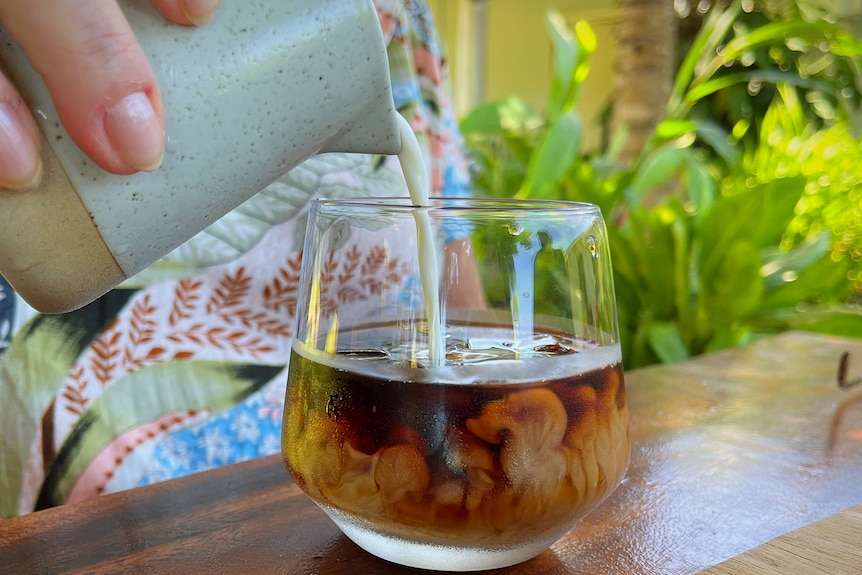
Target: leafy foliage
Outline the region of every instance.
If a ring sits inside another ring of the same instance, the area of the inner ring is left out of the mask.
[[[615,134],[606,150],[592,155],[581,154],[581,122],[575,110],[580,84],[587,75],[595,40],[586,22],[568,30],[560,16],[550,12],[547,21],[554,48],[554,77],[546,110],[541,114],[516,97],[479,106],[462,121],[462,131],[476,161],[477,193],[495,197],[565,198],[599,204],[608,222],[624,356],[628,368],[683,359],[708,351],[733,346],[788,329],[806,329],[844,335],[862,335],[862,191],[862,148],[851,128],[859,93],[855,86],[862,46],[836,24],[794,13],[785,20],[764,21],[754,27],[738,1],[724,9],[716,9],[707,17],[679,69],[665,116],[633,166],[621,166],[614,160],[625,133]],[[828,55],[829,64],[812,76],[804,66],[785,66],[788,53]],[[759,114],[741,94],[751,92],[753,85],[771,96]],[[663,200],[654,206],[649,197],[661,189]],[[713,114],[718,106],[727,106],[728,114]]]

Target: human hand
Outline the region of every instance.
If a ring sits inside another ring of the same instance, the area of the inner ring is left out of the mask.
[[[164,153],[164,115],[161,97],[153,72],[116,0],[0,0],[0,21],[22,48],[34,69],[41,74],[52,97],[60,120],[71,138],[97,165],[109,172],[122,175],[158,169]],[[0,74],[0,189],[27,190],[37,186],[41,177],[39,130],[26,105],[14,85]],[[220,0],[150,0],[154,7],[171,21],[186,25],[202,25],[212,18]]]

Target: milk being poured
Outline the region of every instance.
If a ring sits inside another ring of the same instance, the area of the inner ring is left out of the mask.
[[[427,210],[418,209],[413,213],[417,228],[418,246],[418,257],[422,287],[425,303],[429,334],[429,352],[430,366],[439,367],[445,363],[445,347],[441,325],[440,308],[438,299],[439,285],[439,267],[430,220]],[[422,206],[429,205],[429,185],[426,167],[417,138],[406,120],[399,115],[398,120],[402,146],[398,155],[413,205]]]

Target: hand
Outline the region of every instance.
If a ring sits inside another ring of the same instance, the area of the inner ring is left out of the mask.
[[[100,167],[116,175],[158,169],[164,153],[164,116],[161,97],[154,75],[116,0],[0,0],[0,21],[21,46],[34,68],[41,74],[52,97],[60,119],[73,141]],[[8,79],[0,74],[0,188],[24,190],[36,187],[41,176],[38,128],[22,98]],[[212,18],[220,0],[150,0],[166,18],[180,24],[200,25]]]

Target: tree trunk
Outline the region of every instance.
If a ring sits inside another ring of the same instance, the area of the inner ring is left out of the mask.
[[[678,20],[674,11],[673,0],[620,0],[620,16],[617,60],[614,75],[614,102],[610,126],[612,135],[625,126],[629,135],[618,159],[628,165],[635,161],[664,113],[670,94],[676,69],[677,55]]]

